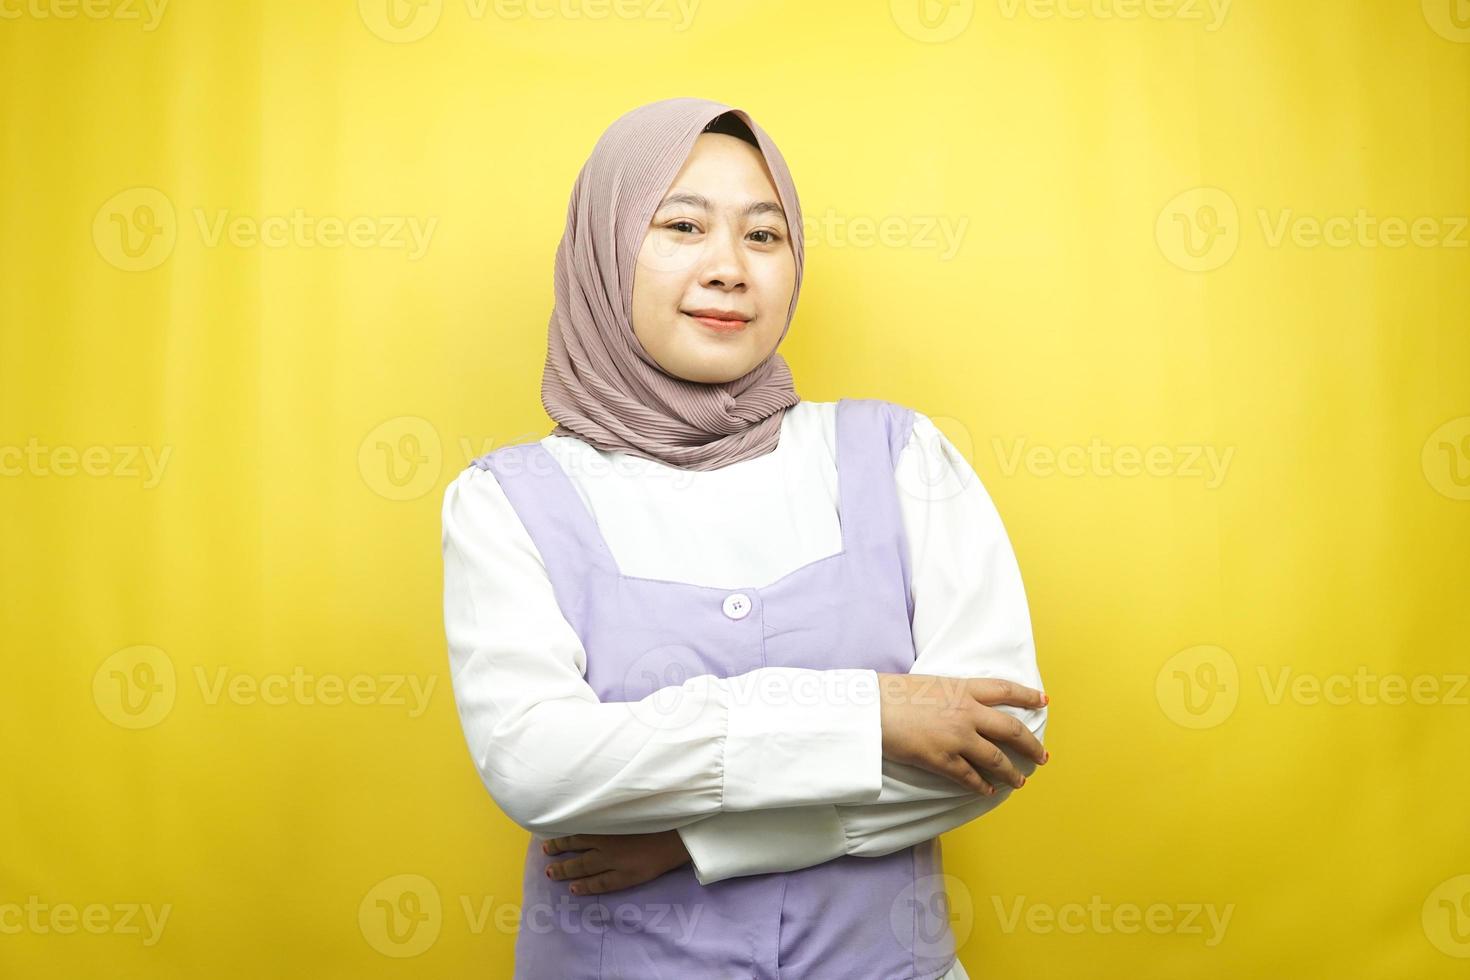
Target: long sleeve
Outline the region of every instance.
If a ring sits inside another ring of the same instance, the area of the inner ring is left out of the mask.
[[[674,692],[660,690],[656,708],[644,702],[601,702],[585,679],[586,654],[580,639],[560,611],[543,560],[492,473],[469,467],[447,487],[442,510],[445,620],[453,689],[467,744],[481,778],[496,803],[516,824],[538,835],[658,832],[723,811],[877,800],[882,790],[880,707],[874,670],[811,671],[793,668],[761,668],[736,678],[693,677]],[[812,705],[813,680],[843,694]]]
[[[996,508],[972,466],[926,415],[916,413],[913,434],[900,455],[895,474],[911,558],[916,658],[910,673],[1001,678],[1041,689],[1027,602],[1017,561]],[[879,856],[931,838],[991,811],[1014,791],[1003,784],[993,797],[978,796],[948,779],[918,768],[883,760],[883,786],[876,803],[785,807],[716,815],[678,828],[703,884],[736,876],[793,870],[847,855]],[[1048,710],[1001,706],[997,709],[1020,719],[1039,740],[1044,736]],[[1003,744],[1002,749],[1023,774],[1032,774],[1035,764]]]

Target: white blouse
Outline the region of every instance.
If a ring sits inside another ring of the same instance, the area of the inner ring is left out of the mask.
[[[796,870],[844,855],[880,856],[935,837],[997,807],[1013,790],[983,798],[944,777],[883,758],[875,671],[761,668],[727,680],[704,675],[656,693],[659,718],[677,711],[680,725],[648,724],[645,704],[600,701],[585,679],[586,651],[556,603],[543,560],[492,473],[469,466],[446,487],[443,507],[444,599],[452,683],[468,746],[484,784],[503,811],[519,826],[541,836],[679,831],[702,885],[740,875]],[[539,440],[570,477],[624,574],[723,588],[770,580],[841,550],[837,505],[835,402],[800,401],[785,412],[774,451],[714,470],[691,471],[624,453],[601,451],[574,437],[549,435]],[[926,415],[916,412],[912,436],[899,455],[895,477],[910,556],[916,657],[911,673],[1002,678],[1041,689],[1027,604],[1017,563],[997,510],[972,467]],[[1048,710],[999,706],[1043,739]],[[1002,745],[1023,774],[1035,764]],[[959,963],[943,980],[964,980]]]

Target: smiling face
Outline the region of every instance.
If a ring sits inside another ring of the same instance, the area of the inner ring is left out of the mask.
[[[795,260],[780,198],[759,150],[740,138],[719,133],[702,133],[653,215],[638,257],[632,292],[632,325],[637,340],[665,372],[693,382],[718,383],[738,379],[764,361],[776,347],[785,328],[795,285]],[[705,311],[741,319],[697,319]]]

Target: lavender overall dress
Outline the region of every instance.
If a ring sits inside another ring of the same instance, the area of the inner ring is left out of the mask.
[[[907,552],[894,475],[895,462],[911,431],[913,412],[878,399],[843,399],[835,407],[841,550],[769,582],[727,589],[623,575],[570,478],[539,442],[505,447],[472,462],[493,472],[545,562],[559,606],[585,646],[588,682],[602,701],[635,701],[694,675],[736,676],[766,666],[909,672],[915,659]],[[568,856],[544,856],[534,836],[525,855],[522,920],[516,943],[516,980],[930,980],[945,973],[956,960],[938,838],[877,858],[845,856],[801,870],[730,878],[701,886],[690,863],[635,887],[580,898],[545,876],[545,866]]]

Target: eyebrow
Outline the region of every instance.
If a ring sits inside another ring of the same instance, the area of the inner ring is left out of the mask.
[[[657,213],[673,205],[684,204],[712,212],[713,206],[707,197],[694,192],[676,192],[665,197],[654,213]],[[760,214],[773,214],[785,221],[785,212],[778,203],[771,201],[757,201],[749,204],[743,214],[748,217]]]

